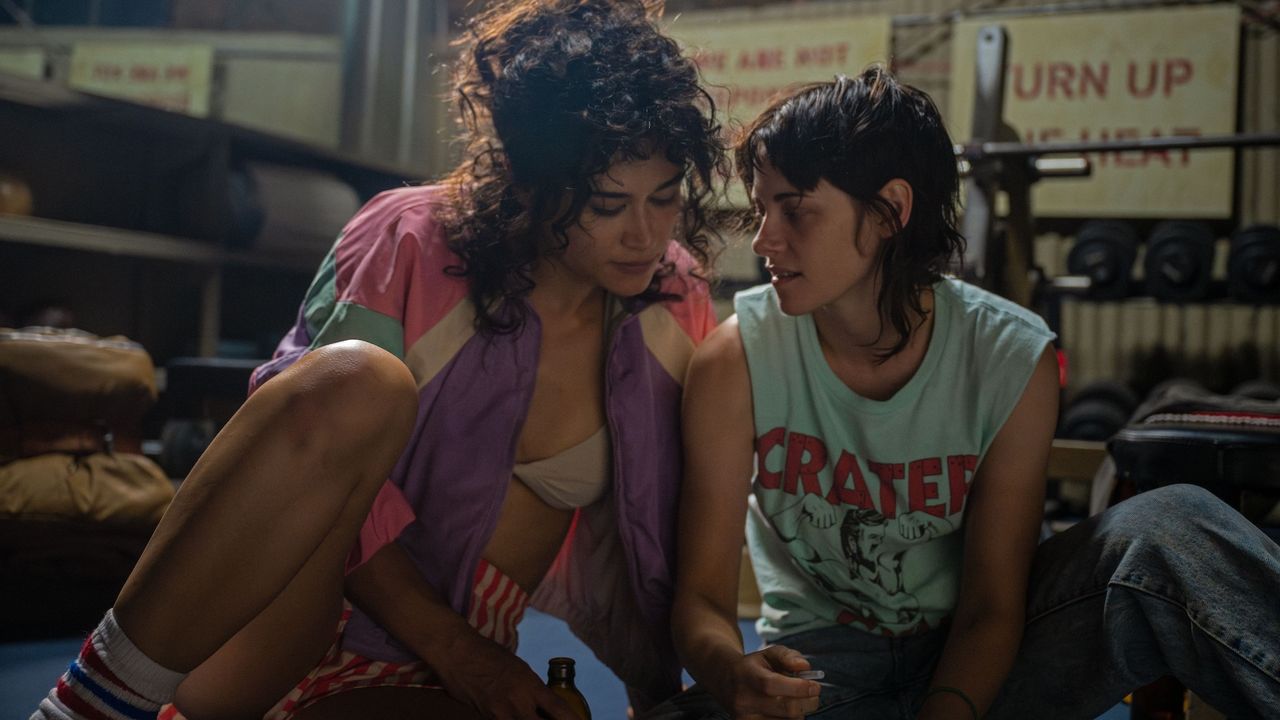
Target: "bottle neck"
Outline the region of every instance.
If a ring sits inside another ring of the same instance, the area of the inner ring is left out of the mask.
[[[575,671],[573,662],[567,662],[552,660],[548,669],[548,684],[562,685],[571,687],[574,685]]]

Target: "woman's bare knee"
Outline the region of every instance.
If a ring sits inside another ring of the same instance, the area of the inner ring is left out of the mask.
[[[411,373],[399,358],[375,345],[360,340],[349,340],[317,348],[299,360],[289,370],[265,384],[258,392],[270,395],[271,413],[278,416],[289,430],[289,440],[298,444],[299,453],[314,449],[330,452],[384,450],[398,454],[407,440],[417,414],[417,388]]]
[[[417,387],[411,372],[398,357],[372,344],[356,340],[350,340],[317,349],[317,361],[324,364],[327,383],[325,391],[331,394],[345,417],[362,427],[376,427],[375,434],[381,435],[391,430],[403,433],[406,438],[417,415]]]

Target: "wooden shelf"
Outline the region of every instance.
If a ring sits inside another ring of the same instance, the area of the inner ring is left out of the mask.
[[[226,250],[213,243],[150,233],[78,223],[23,216],[0,215],[0,242],[15,243],[112,255],[218,267],[225,266],[244,266],[288,270],[307,273],[314,272],[322,258],[322,252],[306,252],[290,253],[261,249],[238,251]]]
[[[123,258],[132,261],[104,272],[104,281],[59,286],[68,303],[120,309],[97,314],[100,324],[129,327],[158,345],[160,335],[176,335],[160,354],[166,358],[177,352],[214,356],[222,337],[224,312],[234,312],[240,338],[255,339],[264,331],[276,332],[277,315],[292,317],[292,306],[278,314],[273,310],[286,303],[275,290],[302,284],[318,269],[329,242],[311,246],[277,234],[243,249],[235,249],[237,234],[249,232],[244,221],[257,199],[236,180],[249,163],[265,163],[318,172],[348,184],[362,202],[381,191],[416,181],[415,172],[218,120],[194,117],[71,89],[59,84],[0,73],[0,137],[20,138],[19,142],[0,142],[0,167],[28,183],[40,217],[0,215],[0,267],[25,281],[4,299],[15,308],[40,299],[41,285],[6,257],[35,258],[41,272],[60,272],[54,253],[77,253],[66,265],[98,272],[91,256]],[[164,263],[181,282],[151,278],[140,284],[124,277],[136,265]],[[273,313],[255,311],[256,303],[272,303]]]
[[[362,179],[393,184],[419,176],[420,171],[365,159],[346,152],[276,135],[222,120],[195,117],[124,100],[72,89],[51,81],[31,79],[0,72],[0,103],[62,114],[70,114],[93,122],[126,126],[130,128],[188,137],[214,133],[226,136],[235,147],[255,157],[281,163],[319,168],[357,182]]]
[[[18,244],[182,264],[206,269],[200,285],[199,327],[197,340],[198,354],[212,357],[216,351],[221,323],[221,306],[223,294],[223,269],[236,266],[270,269],[304,275],[315,272],[323,256],[322,252],[305,252],[291,253],[260,249],[240,251],[228,250],[210,242],[87,224],[22,216],[0,215],[0,245]]]

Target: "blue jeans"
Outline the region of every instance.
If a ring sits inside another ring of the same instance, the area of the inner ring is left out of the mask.
[[[1280,547],[1235,511],[1202,488],[1174,484],[1134,497],[1043,542],[1037,551],[1031,572],[1025,633],[1013,669],[986,716],[991,720],[1085,720],[1097,717],[1131,691],[1164,675],[1173,675],[1232,720],[1280,717]],[[917,714],[945,641],[945,629],[910,637],[884,638],[844,626],[784,636],[778,643],[805,653],[814,668],[826,672],[819,713],[809,717],[908,720]],[[730,717],[697,686],[645,714],[642,720],[692,720]]]

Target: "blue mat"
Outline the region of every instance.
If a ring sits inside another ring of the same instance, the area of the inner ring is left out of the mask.
[[[587,700],[595,717],[601,720],[624,718],[628,702],[623,685],[559,620],[530,609],[519,627],[521,648],[519,654],[538,674],[544,674],[549,658],[562,655],[572,657],[577,661],[577,683]],[[78,651],[84,638],[0,644],[0,718],[21,720],[27,718]],[[1097,720],[1129,720],[1129,709],[1121,704],[1102,716]],[[748,647],[758,646],[759,641],[751,622],[742,622],[743,637]]]

